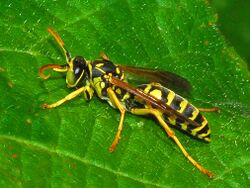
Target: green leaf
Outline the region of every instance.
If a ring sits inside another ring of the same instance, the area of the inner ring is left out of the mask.
[[[213,7],[214,6],[218,13],[218,17],[219,27],[220,27],[222,32],[225,36],[228,42],[229,42],[234,46],[236,50],[242,58],[246,60],[246,62],[248,65],[248,69],[250,69],[250,55],[248,50],[250,45],[250,38],[249,34],[250,26],[249,18],[250,6],[250,2],[248,1],[242,1],[226,0],[220,1],[222,0],[216,0],[212,1],[212,3]]]
[[[249,74],[245,63],[233,49],[226,44],[216,25],[216,17],[206,1],[144,1],[143,3],[135,1],[40,1],[7,1],[1,2],[0,39],[0,181],[0,187],[159,187],[249,187],[250,170],[249,141],[250,129],[250,95]],[[44,110],[40,108],[41,104],[55,102],[72,91],[66,87],[63,75],[54,72],[49,80],[42,80],[37,73],[40,66],[50,63],[65,64],[62,52],[51,35],[45,31],[50,26],[54,27],[61,36],[72,55],[82,55],[87,59],[97,59],[100,52],[106,52],[112,61],[120,64],[135,65],[150,68],[157,68],[173,72],[186,78],[192,83],[193,89],[188,99],[196,106],[208,107],[217,106],[221,108],[221,113],[203,113],[209,121],[212,132],[212,141],[209,145],[193,139],[182,133],[174,131],[191,156],[215,174],[215,178],[211,180],[201,173],[187,161],[178,148],[166,135],[157,123],[151,119],[127,114],[123,131],[117,150],[111,154],[108,149],[116,134],[120,113],[96,97],[90,102],[85,102],[82,96],[54,109]]]

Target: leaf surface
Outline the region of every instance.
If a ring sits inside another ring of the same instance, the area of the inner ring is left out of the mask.
[[[26,1],[1,1],[0,45],[0,187],[7,187],[150,187],[248,187],[250,174],[249,138],[250,130],[250,96],[249,73],[244,62],[232,47],[227,46],[216,26],[216,18],[206,1],[146,1],[142,3],[127,0],[115,1]],[[50,25],[60,34],[72,55],[82,55],[87,59],[97,59],[100,52],[106,52],[111,60],[116,63],[151,68],[157,68],[173,72],[186,78],[192,83],[193,89],[188,100],[198,107],[209,107],[216,106],[222,109],[220,113],[204,113],[208,120],[212,131],[212,142],[208,144],[195,140],[177,131],[176,134],[191,155],[203,165],[215,174],[215,178],[210,180],[191,165],[183,156],[177,147],[166,135],[157,123],[151,119],[127,114],[123,131],[117,150],[112,154],[107,151],[114,138],[120,113],[96,97],[90,102],[85,102],[82,96],[54,109],[42,110],[39,105],[57,101],[72,91],[66,87],[64,75],[52,72],[52,77],[45,81],[40,79],[37,73],[40,66],[50,63],[65,64],[62,52],[52,37],[46,30]]]

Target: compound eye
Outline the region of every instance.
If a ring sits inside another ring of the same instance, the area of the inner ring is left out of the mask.
[[[73,61],[73,70],[75,77],[76,81],[84,72],[85,67],[86,69],[86,60],[85,62],[84,58],[80,57],[75,57]]]

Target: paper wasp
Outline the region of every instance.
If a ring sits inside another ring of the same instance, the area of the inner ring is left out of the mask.
[[[118,142],[123,126],[125,115],[127,111],[133,114],[140,115],[153,115],[164,129],[169,137],[176,143],[186,158],[197,168],[202,172],[212,178],[212,173],[199,164],[189,155],[176,136],[173,130],[169,126],[175,127],[194,137],[210,143],[210,131],[206,118],[201,115],[200,111],[208,111],[206,112],[218,111],[218,108],[212,108],[208,109],[202,108],[197,108],[188,102],[187,100],[176,94],[171,90],[163,86],[159,82],[169,82],[179,87],[187,89],[189,85],[188,81],[181,77],[172,73],[158,70],[154,70],[129,66],[113,64],[105,54],[101,54],[101,59],[99,59],[92,61],[85,60],[82,56],[71,57],[70,53],[65,47],[61,38],[53,29],[49,28],[48,31],[56,40],[63,50],[65,55],[67,64],[64,65],[50,64],[40,67],[39,72],[40,77],[44,79],[48,79],[50,75],[46,76],[43,74],[44,70],[50,68],[57,72],[62,72],[66,73],[66,82],[68,87],[76,89],[64,98],[52,104],[43,104],[42,108],[54,108],[74,98],[80,94],[83,94],[86,100],[91,100],[95,93],[100,99],[105,100],[113,107],[119,109],[120,113],[120,120],[117,133],[111,146],[110,147],[110,152],[114,151]],[[128,84],[125,76],[125,72],[142,75],[159,81],[147,84],[144,84],[134,87]]]

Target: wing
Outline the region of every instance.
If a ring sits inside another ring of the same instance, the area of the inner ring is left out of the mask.
[[[179,118],[184,121],[185,121],[194,126],[199,127],[200,125],[196,122],[189,119],[177,111],[173,109],[160,100],[143,92],[142,90],[135,88],[127,83],[124,82],[114,77],[111,78],[111,83],[121,88],[122,88],[128,92],[142,99],[147,103],[151,104],[151,105],[160,109],[164,112],[170,116],[175,116]]]
[[[189,93],[191,89],[191,86],[189,82],[184,78],[178,75],[167,71],[163,71],[156,69],[151,69],[139,67],[130,66],[124,65],[119,65],[121,64],[117,65],[124,71],[132,74],[141,76],[145,78],[149,78],[151,82],[158,82],[167,87],[172,88],[173,88],[173,90],[183,91]]]

